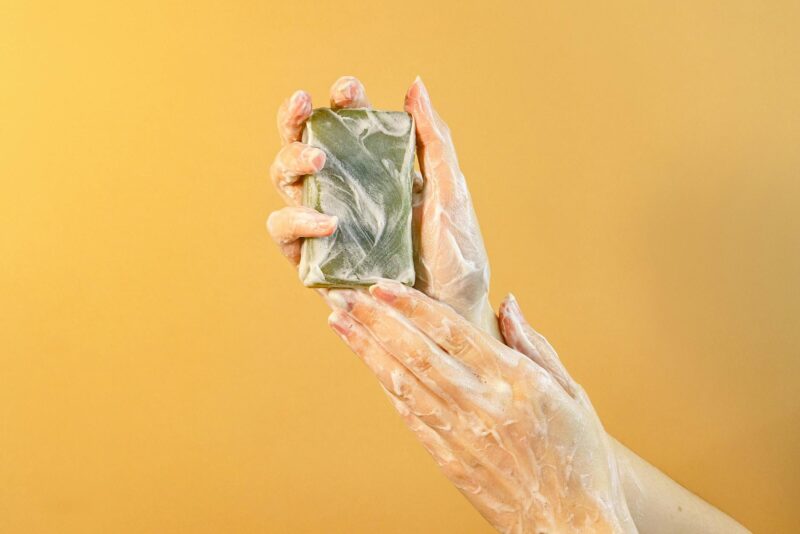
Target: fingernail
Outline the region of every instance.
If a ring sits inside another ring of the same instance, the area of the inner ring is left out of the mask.
[[[525,321],[523,314],[518,302],[513,294],[509,293],[508,298],[508,307],[510,314],[514,316],[514,319],[521,322]]]
[[[420,99],[428,99],[429,95],[425,84],[420,76],[418,75],[413,83],[418,87]]]
[[[317,219],[315,223],[315,228],[322,231],[335,229],[338,224],[338,217],[334,216],[324,216]]]
[[[396,300],[399,294],[399,289],[397,286],[402,284],[387,282],[379,282],[369,288],[370,293],[376,298],[387,303],[391,303]]]
[[[308,95],[305,91],[301,90],[296,90],[290,98],[290,107],[294,109],[294,108],[301,107],[309,103]]]
[[[413,114],[415,112],[428,115],[432,113],[431,109],[430,98],[426,87],[421,78],[418,75],[407,94],[405,104],[405,110]]]
[[[355,81],[349,78],[339,82],[334,90],[337,102],[350,101],[354,101],[357,94],[357,87]]]
[[[323,150],[313,147],[307,147],[301,152],[301,157],[306,164],[317,170],[323,169],[326,159],[326,154]]]
[[[515,297],[512,293],[508,293],[505,300],[506,307],[509,311],[516,312],[519,308],[518,304]]]
[[[344,289],[334,289],[327,292],[326,299],[329,305],[336,309],[340,310],[349,311],[352,307],[353,300],[352,299],[351,291]]]
[[[332,313],[328,318],[328,324],[338,333],[343,336],[347,336],[352,327],[352,321],[345,312],[338,310]]]

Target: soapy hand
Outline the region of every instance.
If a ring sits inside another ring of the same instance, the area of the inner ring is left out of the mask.
[[[743,526],[674,482],[605,433],[584,391],[573,381],[548,343],[527,325],[512,298],[499,307],[500,328],[509,348],[497,343],[486,332],[500,339],[497,321],[488,303],[489,267],[478,225],[447,127],[436,114],[423,84],[417,79],[407,93],[405,107],[415,118],[419,162],[425,177],[415,179],[416,287],[454,308],[431,301],[410,289],[395,288],[409,298],[394,300],[394,307],[357,292],[332,292],[349,311],[333,314],[331,324],[377,375],[403,417],[451,479],[498,529],[505,532],[635,532],[630,513],[644,532],[748,532]],[[326,153],[299,142],[312,108],[309,94],[298,90],[279,108],[278,125],[282,146],[270,170],[272,180],[288,206],[269,215],[267,230],[293,264],[299,263],[301,238],[329,236],[336,230],[337,219],[301,206],[302,178],[324,167]],[[353,77],[342,77],[331,87],[331,107],[370,107],[362,84]],[[391,283],[382,300],[391,300]],[[421,313],[438,309],[440,316]],[[478,326],[481,331],[466,323],[461,316]],[[620,489],[620,474],[628,502]]]
[[[279,107],[277,123],[282,146],[270,168],[270,176],[274,185],[288,206],[271,213],[267,221],[267,228],[270,235],[279,246],[283,254],[296,266],[300,260],[301,239],[308,237],[324,237],[332,234],[336,228],[337,218],[320,213],[313,209],[301,206],[302,192],[302,178],[323,168],[327,157],[324,151],[300,142],[306,122],[312,111],[311,97],[306,91],[298,90]],[[370,107],[362,84],[354,78],[345,76],[336,81],[330,89],[330,104],[332,108],[361,108]]]
[[[414,214],[416,287],[427,294],[451,306],[468,320],[497,335],[496,321],[488,301],[489,269],[487,256],[464,177],[460,170],[449,129],[434,110],[424,84],[418,77],[407,92],[404,108],[415,118],[418,157],[422,175],[415,180]],[[278,129],[283,147],[276,156],[270,171],[273,182],[288,206],[272,213],[267,223],[269,233],[293,264],[299,263],[301,238],[330,236],[336,229],[337,219],[301,206],[302,177],[319,171],[325,164],[325,155],[323,151],[300,142],[305,124],[312,110],[311,98],[305,91],[297,91],[283,103],[278,112]],[[335,81],[329,93],[332,108],[362,108],[370,106],[363,85],[355,78],[347,76]]]
[[[465,320],[451,308],[397,282],[385,281],[371,287],[370,294],[354,290],[329,290],[328,301],[336,309],[329,319],[331,326],[376,375],[403,418],[447,476],[494,527],[506,533],[584,532],[636,532],[621,489],[616,461],[605,432],[586,398],[542,339],[529,337],[512,301],[505,304],[500,314],[512,344],[528,350],[529,356],[509,348]]]
[[[433,107],[427,90],[419,76],[407,92],[404,109],[413,116],[416,125],[418,158],[423,177],[423,187],[415,201],[415,243],[418,248],[416,256],[416,288],[435,299],[448,304],[467,320],[496,336],[497,328],[495,317],[488,299],[490,276],[489,264],[481,233],[464,176],[461,172],[449,129]]]

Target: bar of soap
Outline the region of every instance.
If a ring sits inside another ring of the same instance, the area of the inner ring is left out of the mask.
[[[415,131],[412,117],[408,113],[359,109],[334,110],[322,108],[313,111],[306,124],[303,141],[325,151],[327,157],[324,169],[304,180],[303,204],[323,213],[338,216],[337,230],[329,237],[304,239],[299,270],[301,280],[307,287],[355,287],[371,285],[381,278],[393,279],[412,286],[415,278],[411,226],[412,209],[411,202],[415,148]]]

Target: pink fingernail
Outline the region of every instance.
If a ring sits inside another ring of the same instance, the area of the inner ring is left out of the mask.
[[[312,109],[311,98],[305,91],[299,90],[291,96],[289,103],[289,112],[292,121],[298,125],[304,121],[311,113]]]
[[[370,293],[376,298],[387,303],[391,303],[395,301],[399,294],[398,288],[394,284],[383,282],[379,282],[369,288]]]
[[[338,223],[338,217],[334,216],[327,216],[323,215],[315,221],[315,229],[322,231],[333,230],[337,227]]]
[[[290,98],[290,107],[295,108],[298,106],[306,104],[308,101],[308,95],[305,91],[301,90],[296,90]]]
[[[336,99],[339,102],[350,102],[354,100],[357,95],[357,86],[354,80],[349,78],[340,82],[335,89]]]
[[[357,89],[354,83],[349,82],[341,89],[340,94],[343,97],[342,100],[351,102],[354,101],[357,93]]]
[[[518,322],[524,322],[525,320],[522,312],[517,300],[513,294],[509,293],[508,298],[508,309],[510,313],[514,318]]]
[[[335,311],[329,316],[328,321],[329,325],[339,334],[346,337],[352,328],[352,322],[345,312],[338,310]]]
[[[301,156],[304,161],[310,166],[317,170],[323,169],[326,159],[326,153],[320,149],[313,147],[308,147],[302,150]]]
[[[328,291],[326,298],[327,302],[333,307],[339,310],[350,311],[353,306],[353,295],[351,290],[343,289],[333,289]]]

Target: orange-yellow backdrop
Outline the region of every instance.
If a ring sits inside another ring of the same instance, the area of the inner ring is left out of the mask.
[[[682,483],[761,533],[789,532],[800,520],[800,81],[800,5],[796,2],[482,2],[286,2],[4,2],[0,16],[0,533],[487,533],[491,530],[442,476],[397,418],[372,377],[327,329],[323,304],[301,285],[265,235],[263,220],[280,203],[268,183],[267,168],[278,146],[273,114],[282,99],[301,86],[323,105],[329,84],[342,73],[360,76],[377,106],[398,109],[414,75],[422,75],[454,135],[492,260],[494,302],[514,290],[533,323],[552,340],[569,367],[587,389],[610,432]]]

